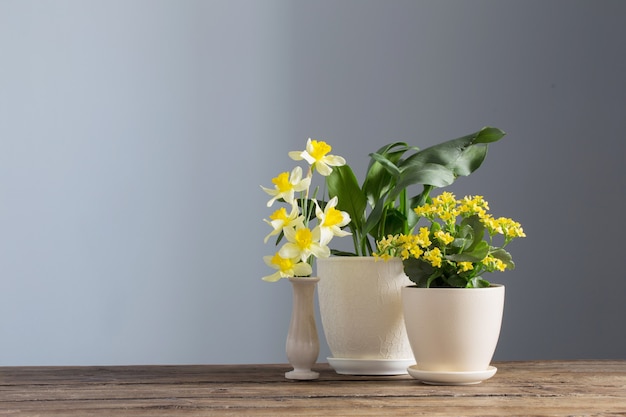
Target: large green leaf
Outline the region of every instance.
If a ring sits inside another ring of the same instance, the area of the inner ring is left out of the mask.
[[[367,203],[366,198],[362,191],[352,170],[347,164],[343,166],[334,167],[332,173],[326,177],[326,181],[328,188],[328,193],[331,198],[337,195],[338,199],[337,209],[347,212],[351,218],[351,228],[356,229],[361,229],[364,223],[365,211]]]
[[[375,204],[374,207],[367,217],[364,225],[363,236],[372,233],[376,241],[379,237],[376,230],[378,227],[383,216],[384,210],[388,203],[387,194],[383,194],[378,200]]]
[[[402,171],[401,175],[389,197],[391,200],[395,200],[402,191],[412,185],[420,184],[429,185],[437,187],[444,187],[453,183],[455,178],[454,172],[440,164],[429,163],[418,167],[418,166],[409,167]]]
[[[496,128],[486,127],[477,132],[455,139],[440,143],[422,150],[406,159],[400,168],[403,169],[410,167],[421,167],[429,163],[442,165],[446,167],[459,175],[468,175],[480,167],[486,155],[486,149],[482,151],[465,151],[471,147],[483,148],[488,143],[495,142],[504,136],[504,132]]]
[[[472,146],[463,150],[458,157],[453,163],[447,166],[454,172],[456,176],[468,176],[473,172],[478,169],[484,160],[487,154],[488,146]]]
[[[396,142],[380,148],[376,153],[370,155],[370,160],[363,185],[363,191],[372,208],[380,198],[384,194],[392,187],[395,182],[394,176],[389,172],[397,170],[396,166],[406,151],[411,150],[416,150],[416,148],[409,147],[406,143],[400,142]],[[381,163],[381,158],[386,161]]]
[[[377,153],[372,153],[374,154],[370,154],[370,157],[377,162],[380,163],[383,168],[391,175],[396,178],[400,176],[400,170],[393,161],[392,161],[385,156]]]

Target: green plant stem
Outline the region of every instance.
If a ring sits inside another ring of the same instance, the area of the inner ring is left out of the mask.
[[[403,189],[401,193],[400,194],[400,212],[404,215],[403,226],[403,234],[407,235],[410,233],[408,223],[408,210],[411,207],[407,207],[407,194],[406,189]]]

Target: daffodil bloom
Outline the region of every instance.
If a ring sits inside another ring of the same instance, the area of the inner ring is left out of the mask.
[[[310,186],[311,178],[307,177],[302,179],[302,169],[299,167],[295,167],[290,174],[287,172],[283,172],[271,180],[274,185],[274,189],[268,188],[261,186],[261,188],[273,198],[267,202],[267,207],[269,207],[277,200],[283,198],[289,205],[294,203],[295,192],[307,190]]]
[[[326,205],[323,211],[320,209],[318,202],[314,200],[316,207],[316,216],[319,220],[320,230],[320,243],[323,245],[327,245],[331,240],[335,236],[341,237],[351,235],[351,233],[343,230],[341,228],[347,225],[351,220],[349,214],[335,208],[338,202],[338,197],[333,197]]]
[[[299,276],[309,276],[312,272],[311,265],[305,262],[301,262],[299,258],[282,258],[278,252],[273,256],[267,256],[263,257],[265,263],[270,267],[277,270],[275,273],[262,278],[264,281],[275,282],[282,278],[285,278]]]
[[[331,166],[341,166],[346,164],[346,160],[342,157],[328,154],[333,148],[324,141],[313,140],[309,138],[306,143],[306,147],[304,151],[295,151],[289,152],[289,156],[294,160],[298,161],[304,159],[323,176],[328,176],[332,171]]]
[[[311,254],[318,258],[331,256],[329,247],[320,243],[321,231],[319,225],[312,230],[306,227],[298,226],[293,228],[285,228],[283,231],[288,243],[284,244],[279,251],[279,255],[284,258],[299,258],[305,263]]]
[[[282,207],[270,215],[270,220],[263,220],[271,226],[274,230],[266,236],[264,240],[265,244],[271,236],[279,234],[285,228],[290,227],[294,227],[297,225],[303,225],[304,221],[304,216],[300,215],[299,210],[297,205],[293,203],[291,212],[288,214],[286,209]]]

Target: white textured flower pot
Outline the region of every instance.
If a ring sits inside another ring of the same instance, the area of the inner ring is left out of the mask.
[[[403,311],[409,339],[416,361],[415,370],[440,376],[446,373],[458,373],[462,376],[491,374],[495,374],[495,368],[489,366],[498,342],[503,314],[505,290],[504,286],[495,284],[490,287],[466,289],[454,288],[419,288],[411,286],[402,289]],[[479,382],[483,379],[478,378],[474,382]]]
[[[322,325],[324,333],[332,355],[328,360],[337,373],[357,375],[395,375],[407,373],[407,367],[415,363],[406,333],[402,310],[401,289],[412,283],[404,273],[401,261],[397,258],[389,261],[376,260],[372,257],[332,257],[317,259],[318,293]]]

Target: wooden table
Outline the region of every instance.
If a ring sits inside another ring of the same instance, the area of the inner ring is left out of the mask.
[[[313,381],[291,381],[284,378],[289,365],[233,365],[78,367],[0,367],[0,416],[205,416],[209,415],[228,416],[256,415],[379,416],[411,415],[496,416],[518,415],[531,416],[618,416],[626,416],[626,361],[537,361],[493,363],[499,370],[494,377],[477,385],[465,386],[429,386],[406,376],[379,377],[338,375],[325,364],[318,364],[315,369],[320,372],[320,379]]]

